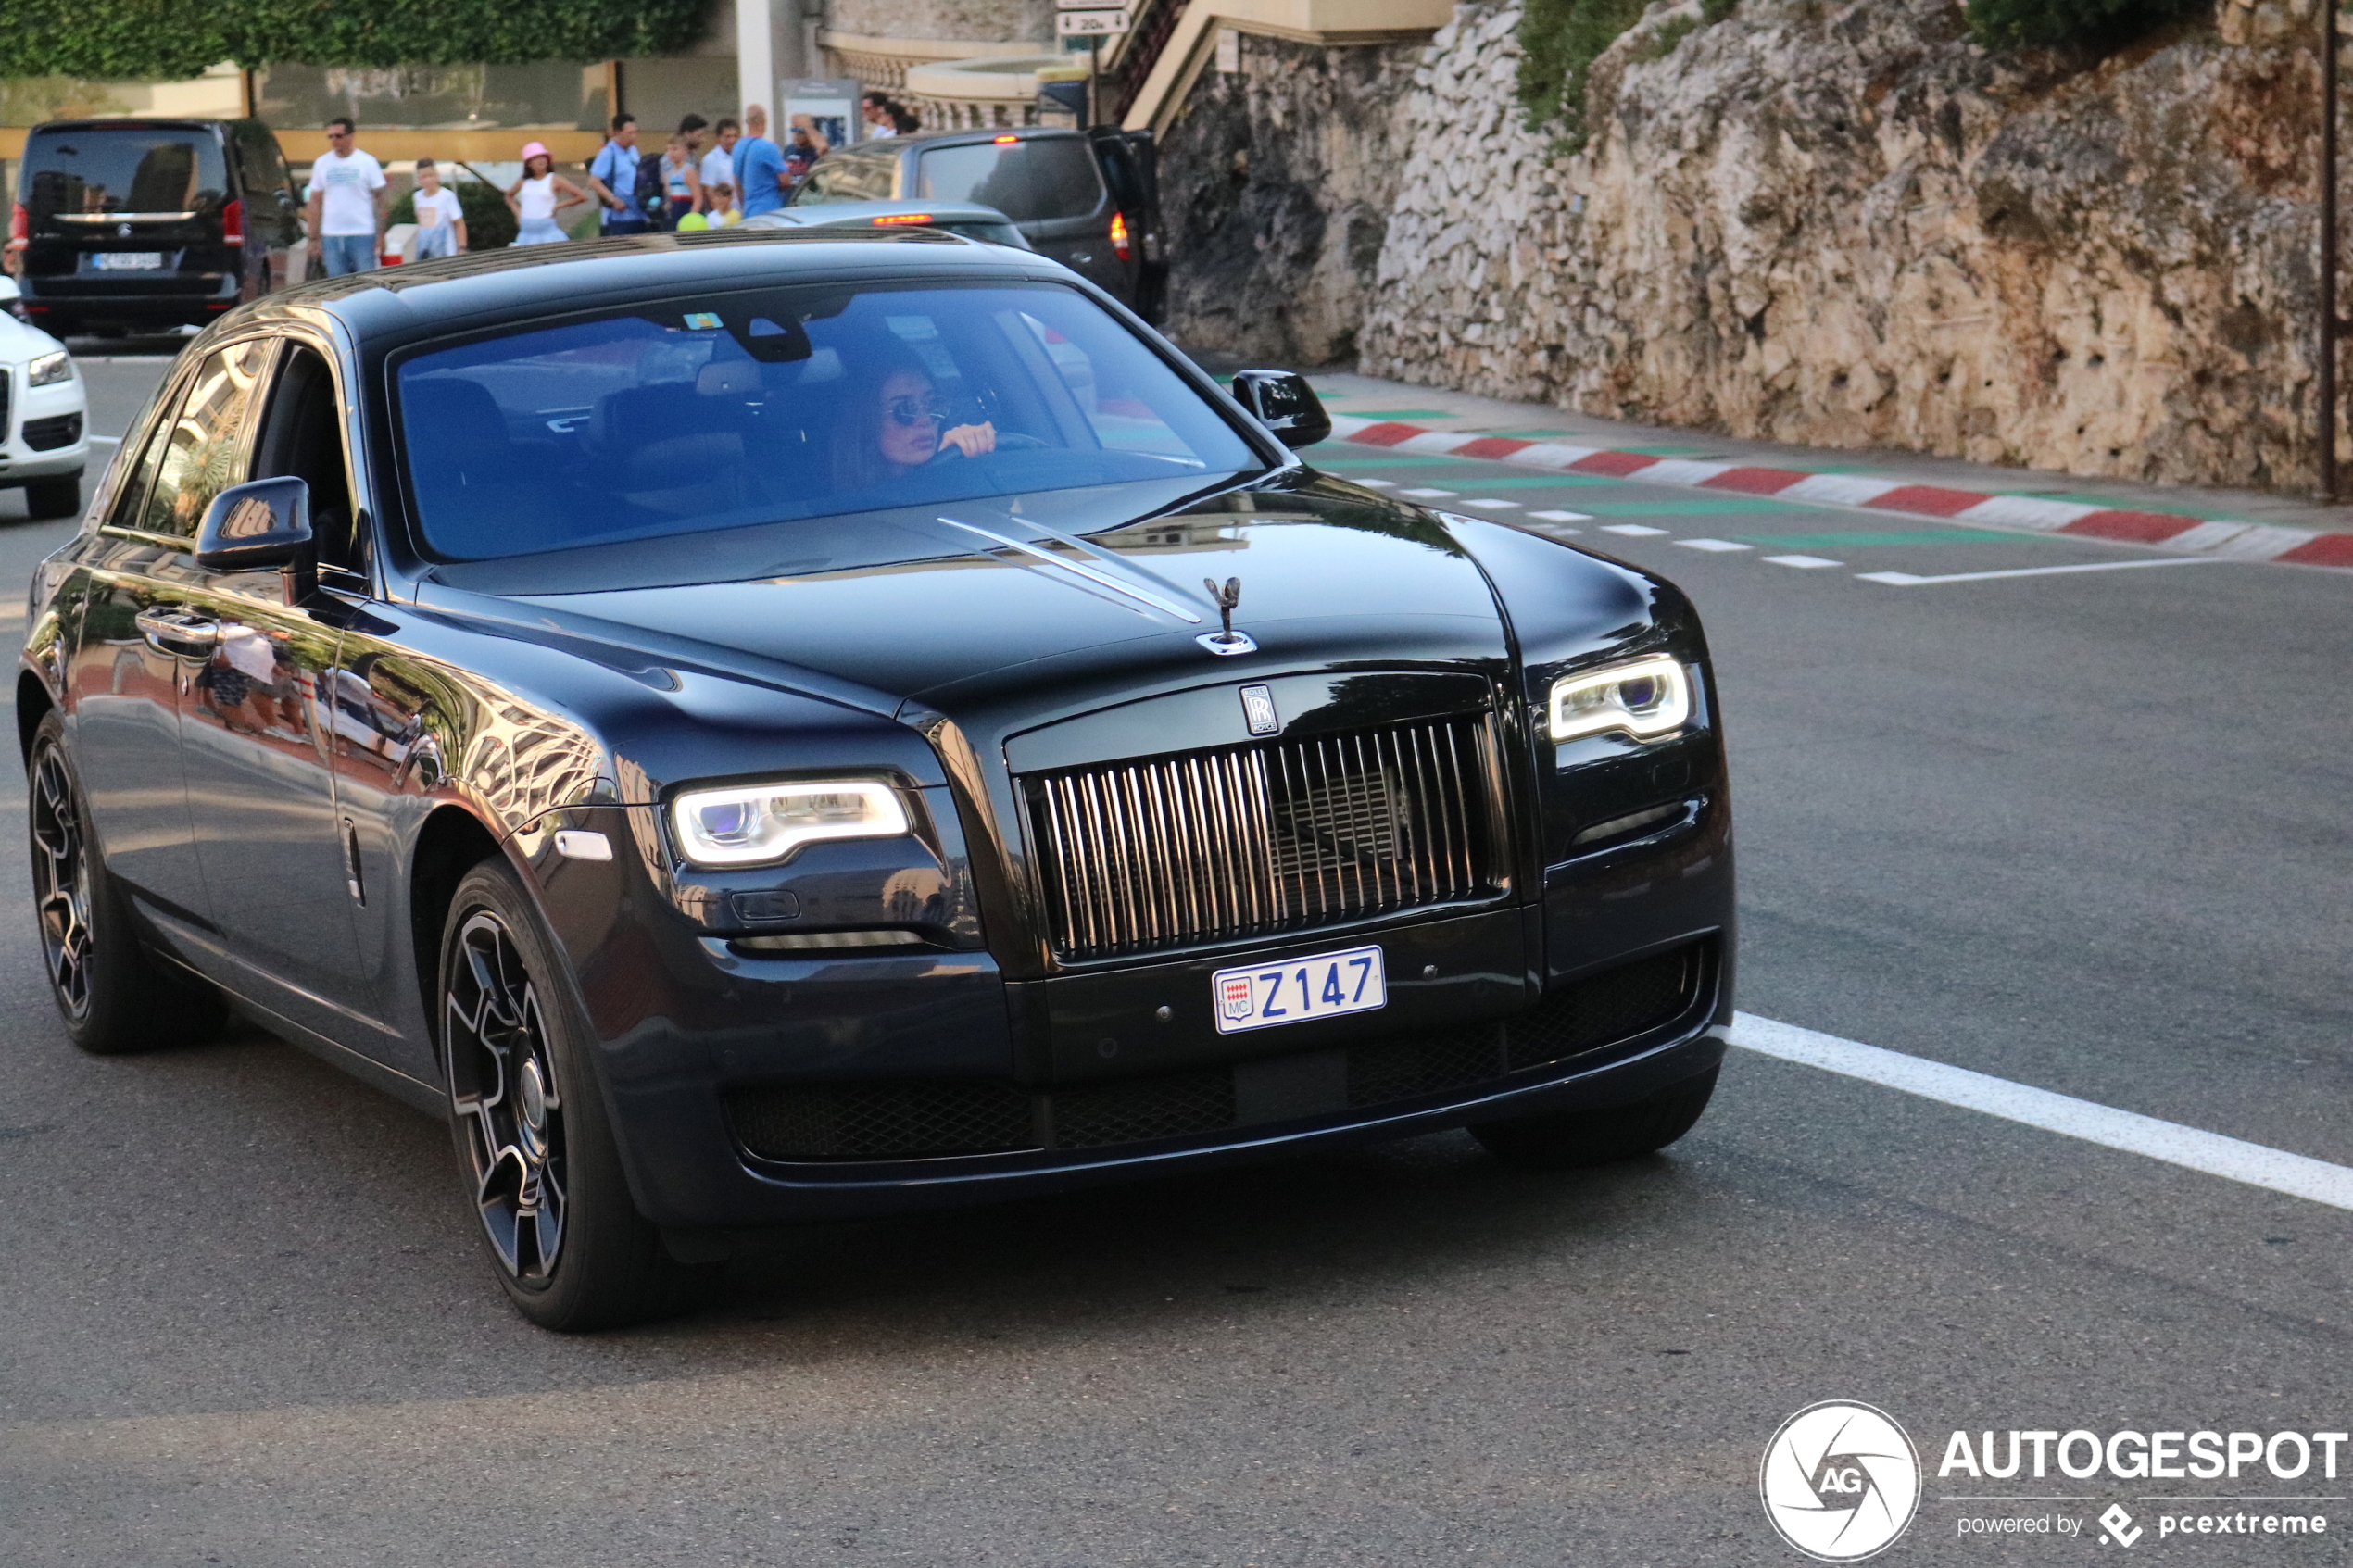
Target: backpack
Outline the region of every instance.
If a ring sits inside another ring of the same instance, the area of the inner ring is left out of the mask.
[[[668,212],[667,194],[661,170],[662,152],[658,151],[643,155],[638,160],[632,200],[636,210],[658,224],[666,220]]]

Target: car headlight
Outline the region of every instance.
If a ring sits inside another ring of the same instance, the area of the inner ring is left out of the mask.
[[[1654,739],[1675,732],[1688,724],[1692,709],[1691,678],[1685,667],[1672,656],[1655,655],[1562,677],[1552,685],[1549,703],[1551,737],[1556,743],[1592,734],[1620,731],[1638,739]]]
[[[671,809],[676,845],[688,862],[706,867],[749,866],[783,861],[809,844],[824,840],[900,836],[911,831],[907,814],[896,790],[878,782],[832,781],[764,784],[688,791],[674,798]]]
[[[28,365],[28,385],[38,386],[70,382],[73,374],[69,355],[63,350],[33,358]]]

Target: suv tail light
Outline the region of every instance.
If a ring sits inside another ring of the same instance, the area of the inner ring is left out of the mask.
[[[224,204],[221,209],[223,232],[222,239],[226,245],[240,246],[245,243],[244,221],[244,207],[242,200],[233,200]]]
[[[29,244],[29,212],[21,202],[13,204],[8,249],[24,249]]]
[[[1123,214],[1115,212],[1112,219],[1109,233],[1109,238],[1118,260],[1125,262],[1131,259],[1131,249],[1128,226]]]

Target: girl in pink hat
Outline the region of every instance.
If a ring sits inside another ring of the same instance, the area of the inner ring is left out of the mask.
[[[508,204],[519,220],[519,234],[510,244],[517,246],[563,242],[569,237],[555,221],[555,213],[587,201],[578,187],[552,171],[552,156],[543,143],[533,141],[523,147],[524,174],[504,193]],[[565,194],[569,198],[559,201],[559,194]]]

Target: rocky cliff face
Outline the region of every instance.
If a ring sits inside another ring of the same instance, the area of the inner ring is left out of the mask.
[[[1395,135],[1435,155],[1408,166],[1388,225],[1360,350],[1367,372],[1624,417],[1817,445],[1906,447],[1987,461],[2171,481],[2262,486],[2309,483],[2315,272],[2312,166],[2317,84],[2304,0],[2221,0],[2217,26],[2183,27],[2108,59],[1992,55],[1967,41],[1954,0],[1743,0],[1731,19],[1674,37],[1700,16],[1697,0],[1659,4],[1595,66],[1587,150],[1569,157],[1521,126],[1511,94],[1517,8],[1504,0],[1472,0],[1424,55]]]
[[[1239,72],[1203,71],[1161,147],[1162,208],[1171,237],[1170,328],[1186,346],[1301,365],[1353,358],[1400,176],[1399,112],[1423,51],[1408,44],[1326,47],[1247,34],[1239,40]]]

